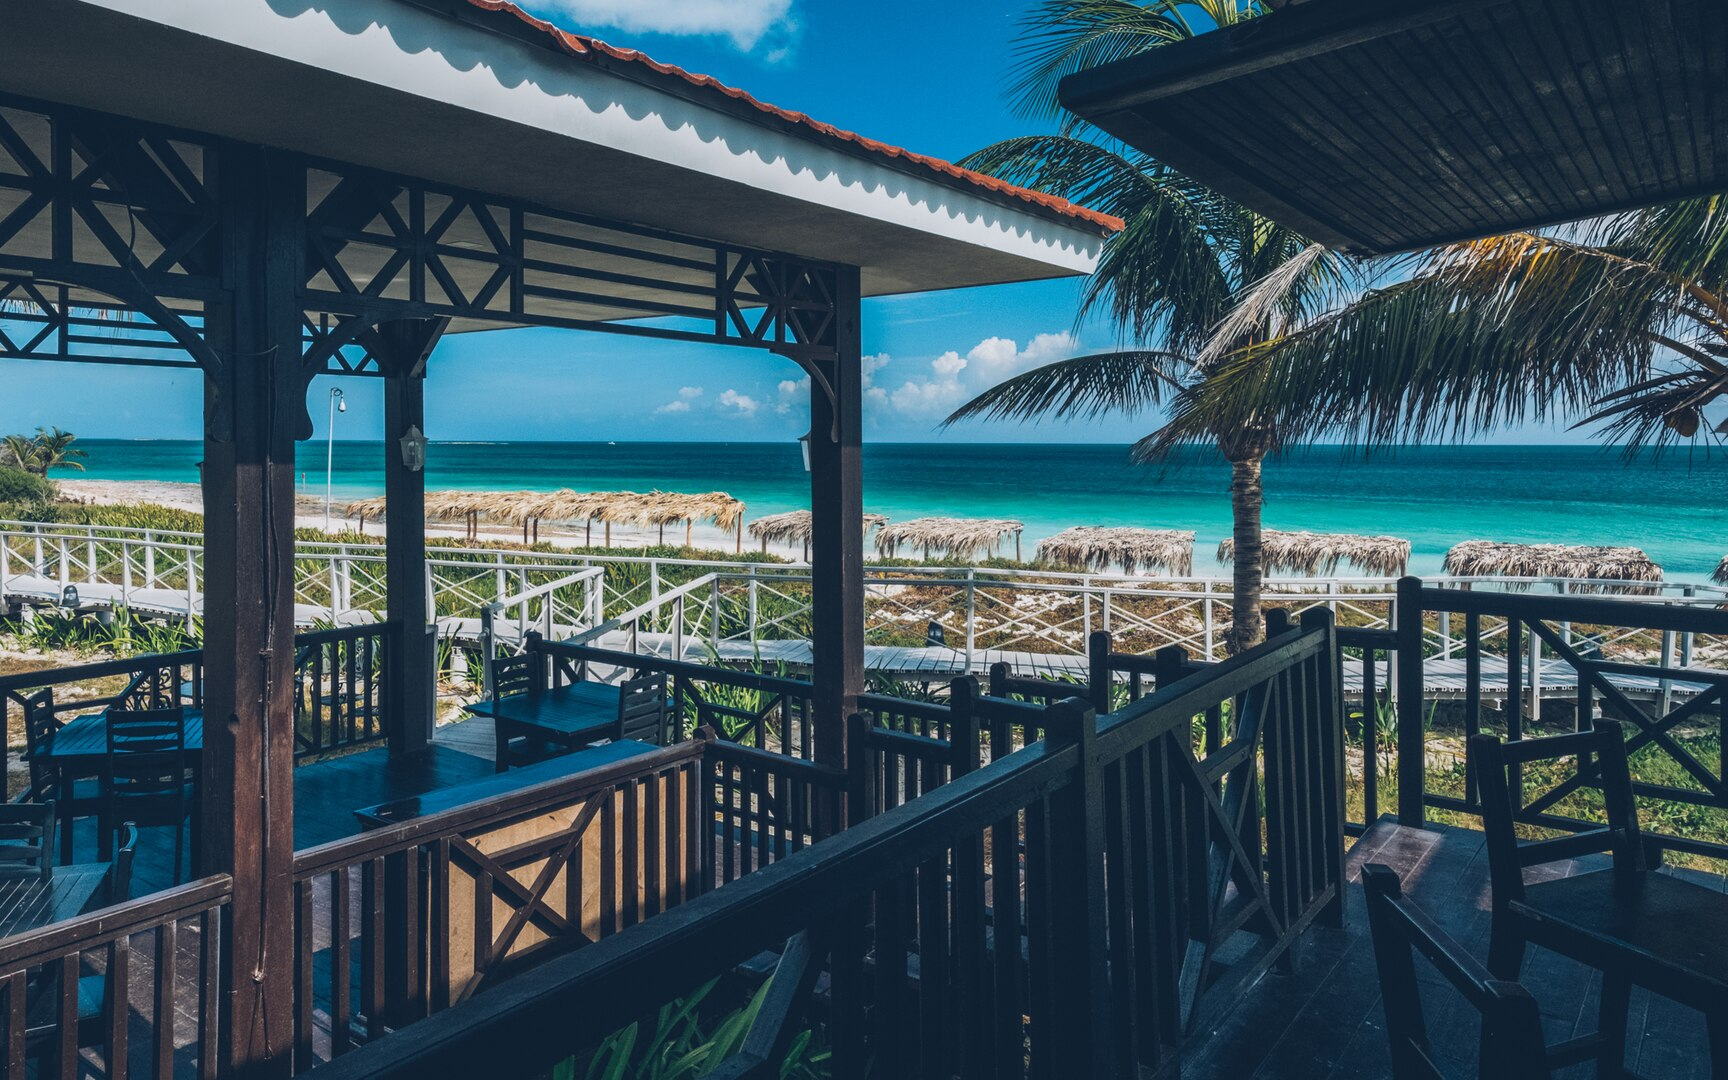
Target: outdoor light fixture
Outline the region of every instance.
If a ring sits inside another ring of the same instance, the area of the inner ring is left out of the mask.
[[[346,412],[346,403],[343,391],[337,387],[331,387],[329,394],[330,411],[327,427],[327,460],[326,495],[324,513],[324,531],[328,532],[330,528],[333,482],[333,457],[334,423],[336,412]]]
[[[80,603],[80,597],[76,586],[68,584],[64,587],[61,596],[61,607],[69,609],[76,609]]]
[[[799,440],[802,456],[803,466],[806,473],[811,472],[811,461],[810,444],[811,434],[808,432],[803,435],[799,436]]]
[[[422,471],[425,463],[427,440],[417,425],[411,424],[406,433],[401,437],[400,442],[403,464],[411,472],[418,473]]]

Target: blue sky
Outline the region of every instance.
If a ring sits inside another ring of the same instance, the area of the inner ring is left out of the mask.
[[[1028,4],[889,0],[857,5],[829,0],[534,0],[525,6],[554,21],[737,85],[766,100],[882,140],[951,159],[1038,126],[1013,114],[1002,93],[1018,19]],[[524,330],[452,337],[435,352],[428,387],[428,435],[435,439],[777,440],[794,438],[808,427],[806,396],[791,362],[742,350],[560,331]],[[948,410],[1003,375],[1113,342],[1107,328],[1073,326],[1078,283],[1059,281],[866,301],[863,330],[871,392],[866,404],[866,438],[896,440],[1127,442],[1150,429],[1150,416],[1028,426],[971,424],[942,433],[935,427]],[[0,431],[53,423],[88,436],[194,438],[201,433],[201,387],[193,374],[151,370],[0,362]],[[338,421],[337,438],[373,438],[381,426],[378,388],[367,380],[346,380],[350,411]],[[1516,441],[1575,441],[1552,430],[1512,435]],[[312,412],[321,434],[325,416],[320,379]]]

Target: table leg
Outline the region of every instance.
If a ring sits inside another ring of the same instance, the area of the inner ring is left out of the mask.
[[[56,789],[61,795],[62,813],[58,815],[61,829],[61,865],[70,865],[73,861],[73,834],[75,826],[75,815],[71,812],[75,806],[72,797],[74,779],[63,765],[56,769],[57,778]]]
[[[1605,1077],[1623,1076],[1631,984],[1625,975],[1605,970],[1602,984],[1598,1029],[1605,1040],[1599,1058],[1599,1075]]]

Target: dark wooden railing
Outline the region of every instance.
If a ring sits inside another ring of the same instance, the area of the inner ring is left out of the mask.
[[[527,651],[544,653],[550,660],[552,686],[588,679],[611,681],[622,671],[632,677],[658,671],[668,675],[676,724],[683,726],[680,735],[708,727],[726,740],[801,759],[812,759],[815,751],[813,689],[808,681],[633,653],[623,653],[586,645],[547,641],[530,632]]]
[[[1099,717],[1078,698],[1043,709],[1047,738],[973,770],[685,905],[675,918],[655,919],[519,976],[398,1041],[364,1047],[328,1067],[330,1080],[431,1075],[534,1075],[770,948],[780,952],[779,966],[732,1075],[772,1075],[801,1017],[818,1026],[837,1077],[923,1075],[1128,1076],[1169,1061],[1172,1046],[1289,949],[1312,920],[1342,918],[1342,747],[1335,636],[1323,610],[1253,650],[1160,688],[1117,714]],[[1214,754],[1195,754],[1195,719],[1228,703],[1231,736]],[[865,721],[876,734],[945,741]],[[826,1003],[812,1010],[810,996],[825,971]]]
[[[591,944],[690,899],[712,887],[714,827],[703,828],[706,741],[696,740],[590,771],[299,852],[294,859],[296,948],[295,1071],[300,1072],[427,1014],[446,1010],[507,974],[555,953]]]
[[[385,741],[391,719],[384,691],[388,651],[384,636],[394,632],[391,622],[296,634],[296,760]],[[195,649],[168,654],[153,654],[0,677],[0,704],[26,712],[45,707],[56,720],[118,706],[127,708],[204,707],[204,681],[201,650]],[[63,696],[44,705],[28,700],[43,691],[77,686],[79,696]],[[106,694],[96,690],[106,681],[124,679],[123,685]],[[1,768],[19,747],[0,750]]]
[[[796,852],[839,830],[845,816],[846,773],[811,761],[723,740],[705,728],[701,734],[707,739],[703,754],[703,802],[699,820],[712,823],[704,857],[712,884],[725,884]]]
[[[316,631],[296,635],[296,684],[295,688],[296,758],[301,758],[386,740],[389,703],[385,698],[387,656],[386,635],[394,633],[394,624],[382,623]]]
[[[1360,783],[1364,812],[1360,820],[1347,820],[1347,828],[1352,835],[1359,835],[1380,818],[1379,788],[1381,783],[1380,766],[1383,749],[1380,740],[1381,726],[1391,707],[1390,690],[1398,635],[1392,630],[1357,627],[1338,627],[1339,657],[1338,678],[1342,686],[1345,660],[1354,660],[1361,676],[1360,693],[1352,695],[1358,703],[1356,708],[1346,710],[1346,732],[1354,731],[1361,760],[1357,773],[1350,783]]]
[[[219,1033],[218,962],[222,920],[233,893],[228,876],[213,876],[138,900],[132,900],[0,941],[0,1026],[6,1077],[73,1078],[89,1074],[80,1048],[88,1048],[102,1062],[102,1075],[112,1080],[141,1076],[162,1080],[189,1074],[212,1080],[217,1076]],[[141,1017],[149,1017],[147,1054],[130,1045]]]
[[[1398,744],[1398,815],[1404,825],[1421,825],[1430,806],[1475,815],[1480,808],[1473,780],[1466,771],[1460,790],[1450,793],[1432,791],[1425,746],[1434,703],[1426,692],[1425,667],[1435,660],[1429,618],[1462,619],[1461,729],[1465,737],[1487,729],[1509,740],[1589,727],[1598,715],[1626,723],[1638,797],[1719,813],[1728,810],[1728,759],[1723,724],[1728,705],[1728,670],[1675,662],[1675,644],[1708,637],[1717,649],[1728,636],[1728,609],[1638,599],[1425,587],[1419,578],[1399,581],[1396,612]],[[1563,777],[1525,775],[1515,787],[1520,823],[1576,831],[1601,824],[1581,819],[1576,795],[1598,787],[1597,763],[1586,760]],[[1547,717],[1531,675],[1533,658],[1544,649],[1577,674],[1570,708],[1563,702]],[[1679,831],[1661,814],[1646,820],[1645,837],[1668,849],[1716,858],[1728,857],[1728,844]],[[1687,787],[1638,778],[1640,751],[1659,761]],[[1491,665],[1504,673],[1504,682],[1491,685],[1483,677]],[[1503,704],[1497,715],[1487,707],[1494,698]],[[1603,655],[1604,640],[1621,656]]]

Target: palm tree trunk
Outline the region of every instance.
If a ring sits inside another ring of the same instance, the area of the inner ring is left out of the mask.
[[[1263,634],[1261,603],[1264,572],[1262,552],[1262,516],[1263,500],[1262,473],[1263,453],[1256,450],[1232,459],[1231,493],[1234,541],[1232,622],[1226,648],[1233,655],[1244,651],[1260,641]]]

